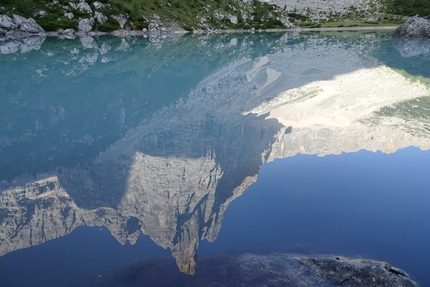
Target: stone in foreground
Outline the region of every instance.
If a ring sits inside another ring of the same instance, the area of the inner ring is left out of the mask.
[[[394,38],[430,38],[430,21],[429,17],[423,18],[417,16],[409,17],[406,22],[398,27],[393,33],[391,37]]]
[[[360,259],[348,259],[343,257],[329,256],[307,256],[294,254],[276,253],[268,255],[262,255],[248,254],[202,258],[199,262],[195,275],[191,276],[180,273],[172,260],[164,259],[158,259],[148,260],[128,266],[114,279],[119,286],[232,286],[292,286],[296,287],[305,286],[344,286],[359,287],[385,286],[389,287],[404,286],[420,286],[403,271],[384,262]]]

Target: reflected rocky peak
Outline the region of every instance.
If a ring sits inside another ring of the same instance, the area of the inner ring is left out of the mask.
[[[217,38],[214,42],[207,36],[189,39],[199,42],[202,58],[211,59],[217,48],[237,53],[236,45],[242,46],[234,61],[228,61],[184,92],[187,96],[170,102],[131,128],[124,130],[126,110],[122,109],[120,130],[122,135],[89,160],[57,169],[39,180],[15,182],[3,190],[0,199],[0,254],[35,245],[68,234],[81,225],[106,226],[119,242],[135,243],[140,233],[146,234],[161,247],[170,249],[180,270],[188,275],[195,272],[198,246],[201,240],[213,241],[218,237],[226,207],[255,181],[264,162],[301,153],[309,153],[321,155],[355,151],[363,148],[388,152],[410,145],[430,148],[430,137],[406,128],[399,121],[408,122],[409,127],[418,120],[425,128],[427,121],[425,108],[420,119],[414,119],[388,112],[386,107],[399,106],[429,95],[426,83],[408,81],[404,76],[384,65],[364,50],[360,42],[340,42],[330,46],[317,35],[308,37],[305,41],[297,41],[257,55],[246,45],[263,43],[252,36],[235,41],[230,38]],[[97,64],[99,55],[108,56],[121,50],[134,51],[139,45],[117,39],[114,44],[81,37],[85,49],[73,48],[72,57],[94,54]],[[291,41],[287,37],[276,37],[268,42],[274,46]],[[161,70],[163,63],[144,75],[144,79],[150,78],[154,70]],[[380,42],[377,34],[371,34],[375,42]],[[98,138],[96,133],[87,139]],[[338,58],[347,59],[340,64]],[[206,46],[214,47],[208,52]]]
[[[192,92],[186,102],[182,102],[128,133],[126,137],[114,144],[90,163],[71,168],[63,168],[50,178],[5,190],[3,196],[4,209],[11,205],[21,211],[13,214],[6,211],[4,223],[26,216],[23,226],[15,226],[12,231],[3,235],[3,254],[13,250],[38,244],[68,233],[79,225],[106,226],[120,243],[135,242],[140,232],[150,236],[156,243],[164,248],[170,248],[180,270],[188,274],[193,274],[196,268],[197,250],[200,241],[206,239],[210,241],[215,240],[220,230],[224,212],[231,201],[242,194],[254,181],[278,134],[284,134],[285,128],[275,120],[267,120],[261,116],[239,114],[237,110],[245,95],[255,89],[255,84],[246,77],[245,67],[252,67],[252,62],[243,61],[234,65],[236,70],[233,74],[230,66]],[[47,206],[48,210],[39,213],[40,205]],[[56,227],[62,220],[66,222],[61,230]]]
[[[391,41],[396,49],[401,55],[403,57],[409,58],[410,57],[418,57],[423,60],[427,61],[430,60],[430,39],[426,38],[407,38],[409,39],[392,38]]]

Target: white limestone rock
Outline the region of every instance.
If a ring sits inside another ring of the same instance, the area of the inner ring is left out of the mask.
[[[68,18],[69,19],[73,19],[74,18],[74,14],[71,12],[64,12],[64,16]]]
[[[15,23],[13,19],[6,15],[0,15],[0,27],[7,28],[5,29],[12,30],[18,28],[18,27]]]
[[[87,33],[91,31],[92,30],[95,23],[95,19],[91,17],[92,18],[86,18],[79,20],[78,30],[79,28],[79,30]]]
[[[14,14],[13,17],[14,21],[18,26],[20,31],[32,33],[43,33],[46,31],[38,24],[37,24],[35,20],[31,18],[27,19],[21,16],[17,15]]]
[[[117,15],[111,15],[112,17],[113,18],[118,22],[121,28],[122,29],[123,29],[125,24],[127,23],[129,16],[126,14],[121,14]]]
[[[102,24],[105,24],[108,20],[107,15],[106,17],[103,13],[96,11],[95,14],[95,16],[94,16],[97,21]]]
[[[230,19],[229,19],[232,24],[237,24],[238,22],[238,20],[236,16],[231,16]]]
[[[81,2],[76,5],[77,9],[83,12],[90,14],[92,14],[92,10],[89,4],[83,0],[81,0]]]
[[[95,1],[93,4],[93,5],[95,8],[96,9],[105,9],[105,5],[102,3],[98,1]]]

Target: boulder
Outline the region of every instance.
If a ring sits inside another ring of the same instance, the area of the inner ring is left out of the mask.
[[[95,18],[99,23],[104,24],[108,21],[108,19],[103,13],[96,11],[95,14]]]
[[[19,27],[15,24],[15,23],[13,19],[6,15],[0,15],[0,27],[6,28],[6,29],[10,30],[14,30],[15,29]]]
[[[93,5],[95,8],[96,9],[104,9],[105,7],[106,6],[102,3],[98,1],[95,1],[93,4]]]
[[[409,17],[406,22],[398,27],[394,32],[391,37],[394,38],[430,38],[430,21],[429,17],[423,18],[417,16]]]
[[[122,29],[123,29],[125,24],[127,23],[128,19],[128,15],[126,14],[121,14],[119,15],[111,15],[112,17],[113,18],[118,22],[121,28]]]
[[[76,5],[77,9],[83,12],[90,14],[92,14],[92,10],[89,4],[82,0],[81,2]]]
[[[64,12],[64,16],[68,18],[69,19],[73,19],[74,18],[74,14],[71,12]]]
[[[72,2],[69,2],[69,6],[73,9],[76,9],[74,10],[78,9],[76,4]]]
[[[85,18],[80,20],[79,19],[78,29],[83,32],[87,33],[92,30],[95,23],[95,19],[93,18]]]
[[[17,15],[14,14],[13,17],[14,21],[18,26],[19,30],[23,32],[36,33],[44,33],[45,31],[41,26],[37,24],[35,20],[31,18],[27,19],[21,16]]]

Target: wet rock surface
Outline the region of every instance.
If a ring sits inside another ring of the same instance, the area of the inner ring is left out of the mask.
[[[297,287],[304,286],[365,286],[369,287],[376,286],[420,286],[403,271],[385,262],[361,259],[349,259],[332,255],[324,256],[311,256],[282,253],[275,253],[267,255],[244,254],[240,255],[228,255],[204,258],[200,260],[194,276],[190,276],[180,273],[174,266],[173,260],[165,259],[152,259],[130,265],[120,272],[113,279],[115,286],[293,286]]]
[[[413,16],[408,19],[405,23],[401,25],[396,29],[392,35],[392,38],[430,38],[430,18],[428,17],[422,18],[417,16]]]

